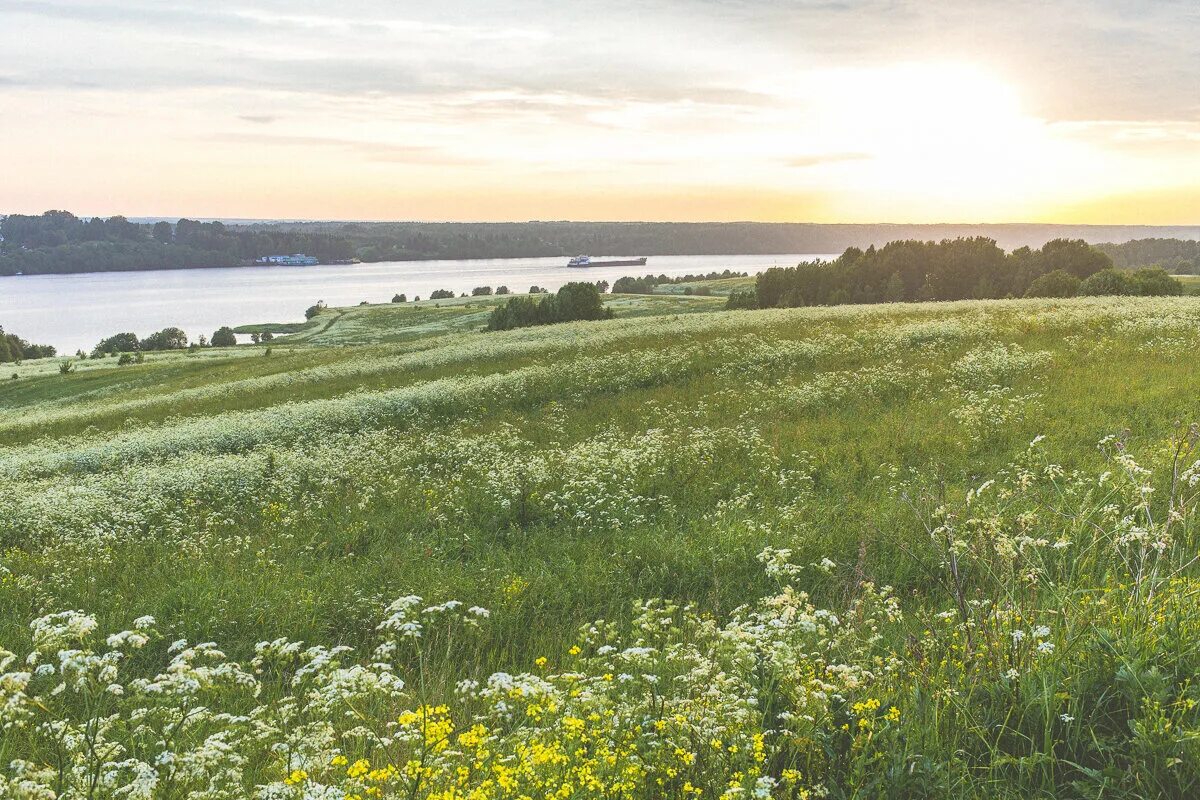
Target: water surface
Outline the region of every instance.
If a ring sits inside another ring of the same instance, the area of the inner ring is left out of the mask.
[[[201,334],[209,336],[221,325],[235,326],[252,323],[302,321],[304,309],[321,299],[332,306],[388,302],[396,292],[426,298],[437,288],[469,293],[473,287],[506,285],[514,292],[526,292],[533,284],[552,290],[572,280],[613,281],[624,275],[665,274],[674,276],[724,270],[755,273],[773,266],[791,266],[803,260],[832,257],[809,254],[782,254],[778,255],[652,256],[645,267],[567,269],[565,258],[417,261],[299,267],[254,267],[0,277],[0,326],[29,340],[56,346],[62,354],[91,349],[103,338],[127,330],[142,336],[171,325],[184,329],[193,340]]]

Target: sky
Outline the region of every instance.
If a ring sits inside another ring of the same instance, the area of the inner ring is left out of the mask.
[[[101,215],[324,219],[518,220],[541,219],[868,222],[1049,222],[1129,224],[1200,224],[1200,2],[1142,0],[955,2],[726,0],[494,0],[419,2],[404,0],[0,0],[0,213],[38,213],[50,207]]]

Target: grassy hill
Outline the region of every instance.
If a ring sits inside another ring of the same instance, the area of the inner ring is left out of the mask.
[[[24,781],[98,797],[153,783],[155,796],[272,797],[913,797],[1186,797],[1200,786],[1200,615],[1196,611],[1197,488],[1200,302],[1192,297],[961,302],[728,312],[722,297],[669,295],[610,297],[617,319],[488,333],[479,330],[498,297],[331,309],[270,346],[149,355],[142,365],[92,359],[61,375],[56,360],[23,363],[0,390],[0,645],[0,723],[0,790]]]

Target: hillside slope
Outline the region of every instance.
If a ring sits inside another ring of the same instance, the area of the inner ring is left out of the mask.
[[[263,347],[154,355],[138,366],[91,360],[64,376],[53,362],[26,362],[0,389],[0,642],[22,660],[0,660],[0,719],[17,721],[0,746],[6,779],[85,787],[96,761],[115,765],[103,794],[152,775],[163,793],[236,796],[270,784],[270,796],[505,796],[720,797],[732,787],[781,796],[1184,796],[1200,784],[1196,549],[1197,433],[1185,424],[1200,417],[1200,302],[1197,298],[988,301],[725,312],[719,297],[616,297],[618,319],[489,333],[477,330],[494,298],[329,310],[305,331]],[[102,734],[57,743],[44,721]],[[161,732],[199,708],[177,736]]]

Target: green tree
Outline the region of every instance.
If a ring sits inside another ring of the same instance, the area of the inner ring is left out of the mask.
[[[171,244],[173,237],[173,233],[172,226],[167,221],[160,221],[154,225],[152,234],[154,239],[160,243],[165,244]]]
[[[211,343],[213,347],[231,347],[237,344],[236,336],[231,327],[223,326],[216,331],[211,338]]]
[[[168,327],[147,337],[139,342],[138,349],[146,351],[169,350],[185,349],[189,343],[185,332],[176,327]]]
[[[882,296],[882,302],[892,303],[903,302],[906,298],[904,282],[899,273],[894,270],[889,277]]]
[[[137,334],[130,332],[116,334],[105,339],[98,343],[92,352],[93,357],[101,355],[133,352],[139,350],[140,344]]]

